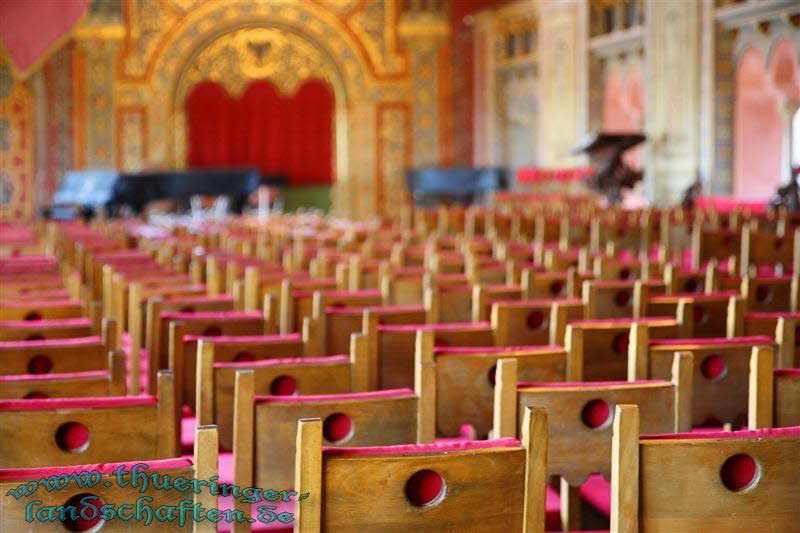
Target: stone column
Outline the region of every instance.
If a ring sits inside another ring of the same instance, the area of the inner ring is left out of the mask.
[[[647,113],[645,123],[645,131],[648,137],[645,171],[645,185],[648,198],[658,205],[669,205],[678,202],[686,189],[694,182],[700,163],[700,119],[701,15],[703,3],[681,0],[660,0],[647,3],[645,43],[647,61],[646,90]]]
[[[439,51],[450,30],[449,22],[443,12],[424,10],[412,10],[403,14],[399,22],[398,32],[410,54],[412,79],[411,85],[413,146],[413,166],[437,165],[440,160],[439,98],[438,93],[439,81],[438,77]]]
[[[539,71],[541,102],[541,126],[540,158],[542,166],[563,167],[581,164],[583,158],[571,155],[571,151],[585,133],[588,122],[588,37],[587,4],[585,0],[562,0],[537,3],[539,13]]]

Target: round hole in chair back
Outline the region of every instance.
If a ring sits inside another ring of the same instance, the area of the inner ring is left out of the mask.
[[[692,312],[693,316],[693,320],[695,324],[703,324],[708,321],[709,314],[707,310],[703,307],[698,305],[694,305]]]
[[[543,312],[539,310],[534,310],[529,313],[527,317],[526,322],[527,326],[532,330],[540,330],[547,326],[547,321]]]
[[[690,278],[685,281],[683,287],[683,291],[689,293],[700,292],[700,285],[699,281],[695,278]]]
[[[487,378],[489,383],[492,387],[494,387],[496,382],[496,376],[497,366],[495,363],[489,370],[487,374]]]
[[[759,285],[756,289],[756,300],[760,303],[764,304],[768,303],[772,300],[773,296],[773,292],[771,288],[767,285]]]
[[[780,238],[776,238],[773,242],[773,246],[775,250],[779,250],[783,248],[784,244],[784,239],[779,237]]]
[[[287,375],[282,375],[275,378],[270,384],[269,389],[271,395],[280,396],[288,396],[297,394],[297,383],[295,378]]]
[[[180,308],[180,312],[185,313],[192,313],[196,312],[196,311],[195,307],[191,305],[187,305]]]
[[[625,355],[628,353],[629,339],[629,332],[621,332],[615,335],[612,340],[612,348],[615,354],[620,355]]]
[[[706,379],[711,380],[718,380],[723,378],[727,372],[727,367],[724,359],[719,354],[713,354],[704,358],[701,364],[701,372]]]
[[[328,305],[328,307],[333,308],[342,308],[346,307],[346,304],[344,302],[338,301],[336,302],[334,302]]]
[[[353,425],[350,417],[343,413],[334,413],[325,418],[323,422],[323,436],[328,442],[336,444],[341,443],[349,439],[353,433]]]
[[[210,325],[203,331],[202,336],[211,337],[219,336],[223,334],[219,326],[214,325]]]
[[[435,337],[434,342],[434,347],[446,347],[451,346],[449,342],[441,338],[437,337]]]
[[[36,391],[32,391],[22,397],[24,398],[22,399],[43,399],[48,398],[50,397],[46,394],[42,392]]]
[[[44,336],[40,334],[32,334],[25,338],[26,342],[27,341],[46,340]]]
[[[725,246],[730,245],[733,243],[733,237],[731,234],[727,234],[723,236],[722,242]]]
[[[743,491],[753,486],[758,481],[760,474],[760,467],[752,456],[745,454],[736,454],[725,460],[720,469],[720,477],[725,487],[732,491],[737,492]]]
[[[40,312],[35,311],[31,311],[24,316],[23,320],[26,321],[32,321],[41,320],[42,316]]]
[[[104,503],[99,496],[87,493],[74,495],[63,504],[64,514],[63,524],[67,530],[75,532],[92,530],[97,531],[104,521],[102,519],[102,508]]]
[[[241,362],[254,361],[257,359],[253,353],[246,351],[242,351],[235,354],[232,360],[234,362]]]
[[[611,407],[606,401],[599,399],[593,399],[586,403],[581,410],[581,420],[586,426],[592,429],[606,429],[610,424],[613,417]]]
[[[39,354],[41,355],[36,355],[30,359],[27,368],[29,374],[46,374],[50,372],[53,367],[53,362],[48,356]]]
[[[631,299],[631,292],[627,290],[621,290],[616,293],[614,297],[615,304],[619,307],[624,307],[628,305]]]
[[[618,274],[618,278],[621,280],[625,280],[630,279],[632,273],[631,269],[627,268],[623,268],[619,270]]]
[[[800,347],[800,325],[799,325],[795,327],[795,343],[794,343],[796,347]]]
[[[556,296],[560,295],[563,291],[564,287],[564,283],[559,280],[551,282],[549,287],[549,291],[551,295]]]
[[[405,485],[405,495],[412,505],[420,507],[427,507],[436,505],[441,502],[445,495],[446,489],[446,485],[442,476],[433,470],[426,469],[415,472],[408,480]]]
[[[88,449],[90,440],[90,433],[88,429],[84,424],[77,422],[68,422],[59,426],[56,431],[55,440],[60,449],[67,452],[79,453]]]

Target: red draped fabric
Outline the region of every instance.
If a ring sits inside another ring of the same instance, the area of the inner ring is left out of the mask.
[[[195,86],[188,96],[186,105],[188,126],[188,164],[195,167],[252,165],[258,167],[264,175],[284,174],[292,185],[330,184],[333,176],[332,159],[334,98],[330,88],[324,81],[310,80],[303,83],[291,97],[283,96],[273,84],[267,81],[258,81],[250,84],[239,99],[232,99],[223,88],[213,82],[203,82]]]

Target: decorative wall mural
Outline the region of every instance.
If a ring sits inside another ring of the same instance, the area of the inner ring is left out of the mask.
[[[33,166],[34,149],[33,98],[31,92],[23,82],[13,80],[9,64],[3,60],[0,64],[0,218],[24,219],[32,215],[33,209],[33,183],[34,179]]]

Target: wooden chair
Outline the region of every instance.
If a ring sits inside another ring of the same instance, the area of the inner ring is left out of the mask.
[[[266,396],[253,394],[254,376],[253,371],[239,370],[236,377],[236,391],[234,399],[234,454],[235,470],[243,474],[233,482],[240,486],[269,486],[277,490],[292,489],[294,482],[294,464],[296,428],[299,419],[315,417],[323,420],[323,438],[326,446],[370,446],[418,443],[421,425],[418,415],[423,398],[410,389],[319,395],[285,396]]]
[[[113,340],[115,336],[114,330],[116,325],[113,320],[105,319],[104,324],[104,336],[22,341],[0,341],[0,375],[48,374],[53,373],[57,374],[108,369],[108,351],[118,349]]]
[[[547,270],[541,271],[537,271],[530,268],[523,268],[521,274],[521,285],[527,299],[574,298],[581,296],[578,293],[580,277],[575,268],[571,268],[564,271],[553,271]]]
[[[775,368],[769,354],[762,351],[754,351],[750,359],[748,429],[756,429],[778,427],[800,426],[800,369],[794,368]]]
[[[635,324],[631,330],[631,346],[629,352],[629,379],[669,379],[673,353],[680,351],[692,352],[694,362],[692,425],[697,426],[706,425],[719,426],[726,422],[741,427],[747,421],[747,401],[749,360],[753,350],[764,350],[770,357],[774,357],[775,346],[773,338],[761,336],[729,338],[660,339],[650,340],[645,324]]]
[[[400,267],[396,266],[389,269],[389,271],[382,274],[379,284],[385,301],[389,305],[422,305],[423,301],[424,286],[423,277],[425,271],[424,267],[419,266],[415,267]]]
[[[416,368],[415,375],[430,386],[430,396],[436,415],[436,434],[445,437],[457,436],[463,423],[473,425],[477,435],[482,437],[488,434],[492,423],[492,398],[498,360],[511,358],[517,361],[521,375],[530,380],[543,381],[559,381],[570,375],[575,363],[569,360],[564,348],[557,346],[526,346],[506,347],[484,346],[456,347],[434,347],[434,332],[419,330],[416,337],[415,364]]]
[[[28,321],[47,319],[56,319],[77,318],[85,316],[84,306],[80,301],[72,300],[46,300],[35,302],[30,301],[14,302],[3,302],[0,306],[0,320],[5,321],[23,320]]]
[[[362,335],[354,335],[353,346],[350,354],[324,357],[283,357],[246,361],[227,361],[223,358],[216,359],[217,347],[213,340],[200,340],[197,350],[199,363],[195,387],[195,404],[198,423],[203,424],[214,422],[218,426],[222,447],[230,450],[233,446],[233,414],[236,372],[242,370],[253,370],[255,385],[254,393],[275,396],[286,396],[359,392],[366,390],[366,344]],[[224,354],[224,348],[219,351]]]
[[[707,285],[708,276],[707,269],[685,269],[668,262],[664,267],[663,279],[666,285],[666,294],[692,294],[696,293],[713,292]]]
[[[649,282],[635,281],[583,281],[582,301],[586,307],[585,318],[599,319],[604,318],[628,318],[636,316],[643,307],[643,302],[647,301],[651,292],[659,289],[653,289],[653,284]]]
[[[174,374],[176,383],[181,384],[185,382],[185,369],[196,367],[196,344],[199,338],[245,336],[260,336],[265,334],[265,322],[262,312],[234,312],[162,313],[160,318],[168,323],[167,349],[164,353],[168,355],[166,365]],[[177,387],[176,392],[177,406],[184,405],[183,387]],[[161,366],[154,368],[150,366],[151,377]],[[163,356],[155,364],[164,365]],[[154,364],[152,355],[149,364]]]
[[[544,531],[547,415],[542,409],[526,413],[522,444],[514,438],[443,445],[435,444],[354,448],[322,449],[322,422],[318,419],[303,419],[298,422],[295,490],[301,494],[308,493],[310,497],[297,501],[295,531],[303,532],[358,530],[383,531],[465,531],[479,523],[482,531]],[[384,503],[380,506],[373,505],[376,499]]]
[[[414,380],[414,359],[416,334],[419,329],[434,332],[434,344],[438,346],[490,346],[495,344],[493,331],[489,323],[466,323],[394,325],[379,325],[377,317],[366,310],[364,317],[364,333],[367,337],[369,390],[407,388],[412,387]]]
[[[473,285],[472,294],[472,309],[471,320],[474,322],[486,321],[490,319],[492,305],[497,302],[505,302],[522,300],[524,296],[524,292],[520,285],[495,285],[491,286]]]
[[[185,522],[186,515],[171,521],[160,521],[152,516],[152,510],[166,506],[183,507],[182,501],[200,505],[207,510],[218,508],[217,497],[209,488],[200,488],[211,479],[216,479],[218,458],[215,427],[197,428],[193,458],[174,458],[149,460],[146,449],[138,449],[145,455],[132,461],[106,464],[89,464],[69,467],[13,468],[0,470],[0,508],[3,518],[3,528],[12,531],[47,532],[58,528],[71,531],[96,530],[100,528],[104,531],[129,531],[147,527],[147,531],[164,532],[179,530],[202,529],[203,523],[191,521],[191,512]],[[68,483],[59,490],[45,490],[41,486],[36,493],[36,501],[31,497],[14,498],[15,489],[53,477],[71,477],[84,472],[97,473],[96,482],[89,490],[75,483]],[[138,474],[166,476],[174,482],[180,479],[188,481],[189,490],[159,490],[150,482],[146,488],[142,483],[120,485],[118,476],[129,480]],[[146,512],[137,520],[133,509],[137,501],[147,502],[151,510],[150,523],[146,526]],[[113,519],[104,520],[100,511],[104,504],[113,505],[116,512]],[[50,517],[48,509],[60,508],[64,510],[64,520],[56,512]],[[42,520],[31,520],[32,515],[46,517]],[[195,483],[198,488],[197,493],[192,494]],[[125,516],[131,517],[133,521],[124,520]]]
[[[776,355],[776,365],[780,368],[790,368],[800,366],[800,361],[796,361],[797,347],[800,337],[797,333],[797,321],[800,317],[800,313],[774,312],[743,312],[743,300],[735,300],[728,309],[728,337],[763,335],[773,336],[778,347]]]
[[[746,309],[751,312],[784,312],[797,311],[798,293],[800,289],[800,281],[796,275],[792,276],[759,276],[751,277],[747,276],[742,279],[740,291],[745,302]]]
[[[140,459],[158,459],[176,457],[177,429],[174,406],[172,375],[168,372],[160,372],[158,396],[79,398],[62,398],[7,400],[0,401],[0,409],[4,422],[0,429],[0,468],[14,468],[113,462]]]
[[[305,357],[313,357],[319,355],[317,344],[300,334],[281,335],[224,336],[210,337],[205,337],[201,335],[188,335],[184,337],[184,346],[183,351],[184,356],[182,381],[175,386],[182,388],[182,403],[194,409],[196,405],[195,401],[197,388],[197,370],[201,343],[213,343],[214,362],[239,362],[258,361],[266,359],[279,359]]]
[[[379,324],[384,325],[423,324],[428,321],[429,312],[421,305],[396,305],[361,307],[323,307],[324,303],[315,301],[314,314],[313,320],[318,323],[315,327],[319,334],[319,341],[322,347],[321,353],[328,355],[346,353],[350,346],[350,338],[352,334],[361,332],[363,328],[363,314],[367,310],[377,318]]]
[[[576,382],[532,383],[519,380],[519,360],[503,359],[498,363],[494,392],[494,411],[493,434],[496,438],[515,437],[521,432],[522,414],[526,407],[538,407],[547,410],[549,423],[548,448],[548,474],[560,476],[562,528],[565,531],[581,529],[580,488],[583,484],[587,492],[594,486],[607,487],[607,483],[597,479],[591,484],[584,484],[590,476],[601,474],[606,481],[611,479],[611,430],[615,404],[637,404],[643,413],[642,423],[648,433],[668,433],[691,430],[692,361],[690,353],[677,353],[673,360],[671,381],[614,381],[591,383]],[[602,508],[601,512],[608,517],[608,509]]]
[[[728,327],[728,308],[739,304],[733,300],[741,300],[737,292],[719,292],[709,294],[677,294],[652,296],[646,300],[644,309],[647,316],[675,316],[678,322],[685,325],[685,334],[694,337],[724,337],[727,333]]]
[[[748,229],[737,230],[713,229],[704,228],[702,222],[695,222],[693,226],[691,248],[692,267],[696,269],[703,267],[710,259],[725,260],[732,256],[741,257],[741,244],[744,239],[743,235]]]
[[[800,250],[800,228],[795,228],[791,235],[779,235],[775,233],[755,230],[745,231],[742,234],[740,257],[740,272],[745,276],[751,268],[768,267],[773,268],[777,267],[784,272],[788,272],[790,268],[797,266],[795,256]]]
[[[732,532],[760,531],[766,528],[782,531],[797,530],[797,510],[800,506],[800,494],[795,489],[800,483],[800,428],[707,433],[682,433],[667,435],[640,435],[639,408],[634,405],[618,405],[615,409],[612,454],[612,484],[611,532],[651,531],[658,532],[689,532],[710,530]]]
[[[495,334],[495,344],[503,346],[542,345],[546,344],[563,345],[565,328],[567,320],[583,318],[584,314],[584,306],[581,300],[574,299],[554,300],[530,300],[497,302],[492,305],[491,324]]]
[[[81,397],[126,396],[126,379],[125,354],[118,350],[109,354],[108,370],[94,370],[80,372],[32,375],[28,374],[18,375],[0,375],[0,398],[17,399],[29,399],[63,397]]]
[[[29,321],[21,320],[0,322],[0,341],[17,341],[84,337],[93,336],[94,332],[90,318],[77,318],[42,320]]]
[[[279,306],[280,312],[280,332],[285,334],[295,332],[302,326],[304,318],[313,316],[313,300],[315,292],[322,291],[331,306],[375,306],[382,305],[382,293],[378,290],[349,291],[330,289],[328,280],[309,280],[304,282],[284,280],[281,291]],[[296,288],[300,285],[304,288]]]
[[[646,317],[635,319],[590,319],[566,320],[557,317],[556,330],[565,332],[560,343],[565,346],[579,366],[575,367],[572,379],[589,382],[600,381],[623,380],[628,376],[630,334],[632,326],[636,324],[645,324],[651,338],[672,338],[687,337],[687,328],[670,317]]]

